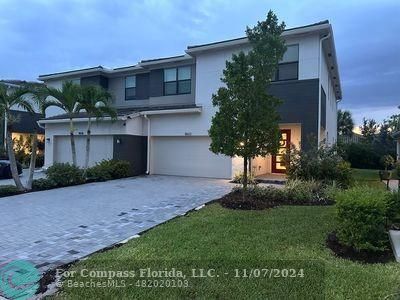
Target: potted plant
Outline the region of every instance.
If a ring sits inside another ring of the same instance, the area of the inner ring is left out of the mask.
[[[379,171],[379,175],[382,182],[384,180],[388,181],[390,180],[392,175],[392,171],[391,170],[394,164],[394,158],[390,155],[386,155],[381,158],[381,164],[384,166],[385,170],[383,170]]]

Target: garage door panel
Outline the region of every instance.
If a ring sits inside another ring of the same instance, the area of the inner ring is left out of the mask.
[[[92,136],[90,143],[90,157],[89,166],[93,166],[97,162],[98,162],[104,159],[113,159],[113,136]],[[54,162],[61,163],[72,163],[71,145],[69,136],[57,136],[54,140]],[[86,136],[75,136],[75,140],[77,156],[77,164],[82,167],[84,166],[86,151]]]
[[[211,141],[209,137],[153,137],[152,148],[152,168],[153,174],[173,175],[184,176],[208,177],[217,178],[230,178],[231,160],[229,157],[214,154],[208,149]]]

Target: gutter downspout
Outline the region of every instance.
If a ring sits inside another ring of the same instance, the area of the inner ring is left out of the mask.
[[[146,174],[149,175],[150,175],[150,156],[151,150],[150,152],[151,142],[151,125],[150,118],[145,113],[144,118],[148,121],[147,124],[147,132],[148,130],[147,137],[147,167]]]
[[[331,34],[329,32],[328,35],[325,36],[320,39],[319,48],[319,68],[318,72],[319,78],[319,86],[318,105],[318,125],[317,140],[318,142],[317,147],[319,147],[321,140],[320,134],[321,130],[321,96],[322,92],[321,87],[322,82],[321,78],[322,68],[322,42],[327,39],[330,38]],[[329,79],[329,73],[328,75],[328,81]]]

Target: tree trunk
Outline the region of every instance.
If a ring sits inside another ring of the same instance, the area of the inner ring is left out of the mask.
[[[249,175],[252,176],[252,158],[249,158],[248,161],[248,165]]]
[[[73,121],[71,117],[70,119],[70,140],[71,144],[72,158],[73,165],[76,166],[77,164],[76,150],[75,143],[74,132]]]
[[[248,175],[248,159],[247,157],[243,157],[244,161],[243,176],[243,190],[245,191],[247,188],[247,183],[248,179],[246,178],[248,178],[247,173]]]
[[[11,133],[7,128],[6,136],[7,148],[10,165],[11,173],[17,188],[20,191],[24,191],[25,189],[22,183],[18,173],[17,165],[14,152],[12,138]]]
[[[88,121],[87,129],[86,144],[86,151],[85,160],[84,171],[84,175],[86,175],[86,172],[88,168],[89,164],[90,151],[90,147],[91,129],[91,119],[89,116]]]
[[[29,175],[27,184],[26,188],[29,190],[33,189],[32,188],[33,178],[36,162],[37,152],[37,141],[38,141],[36,132],[34,133],[32,137],[32,151],[31,155],[29,171]]]

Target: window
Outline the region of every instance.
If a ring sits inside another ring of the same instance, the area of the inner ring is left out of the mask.
[[[299,50],[299,46],[297,45],[289,45],[288,47],[287,45],[287,50],[284,55],[282,61],[280,62],[279,63],[277,71],[275,75],[274,81],[291,80],[297,80],[298,78],[298,68]]]
[[[188,94],[192,93],[191,92],[191,66],[186,66],[184,67],[164,69],[164,95]]]
[[[136,76],[129,76],[125,78],[125,100],[135,100],[136,98]]]

